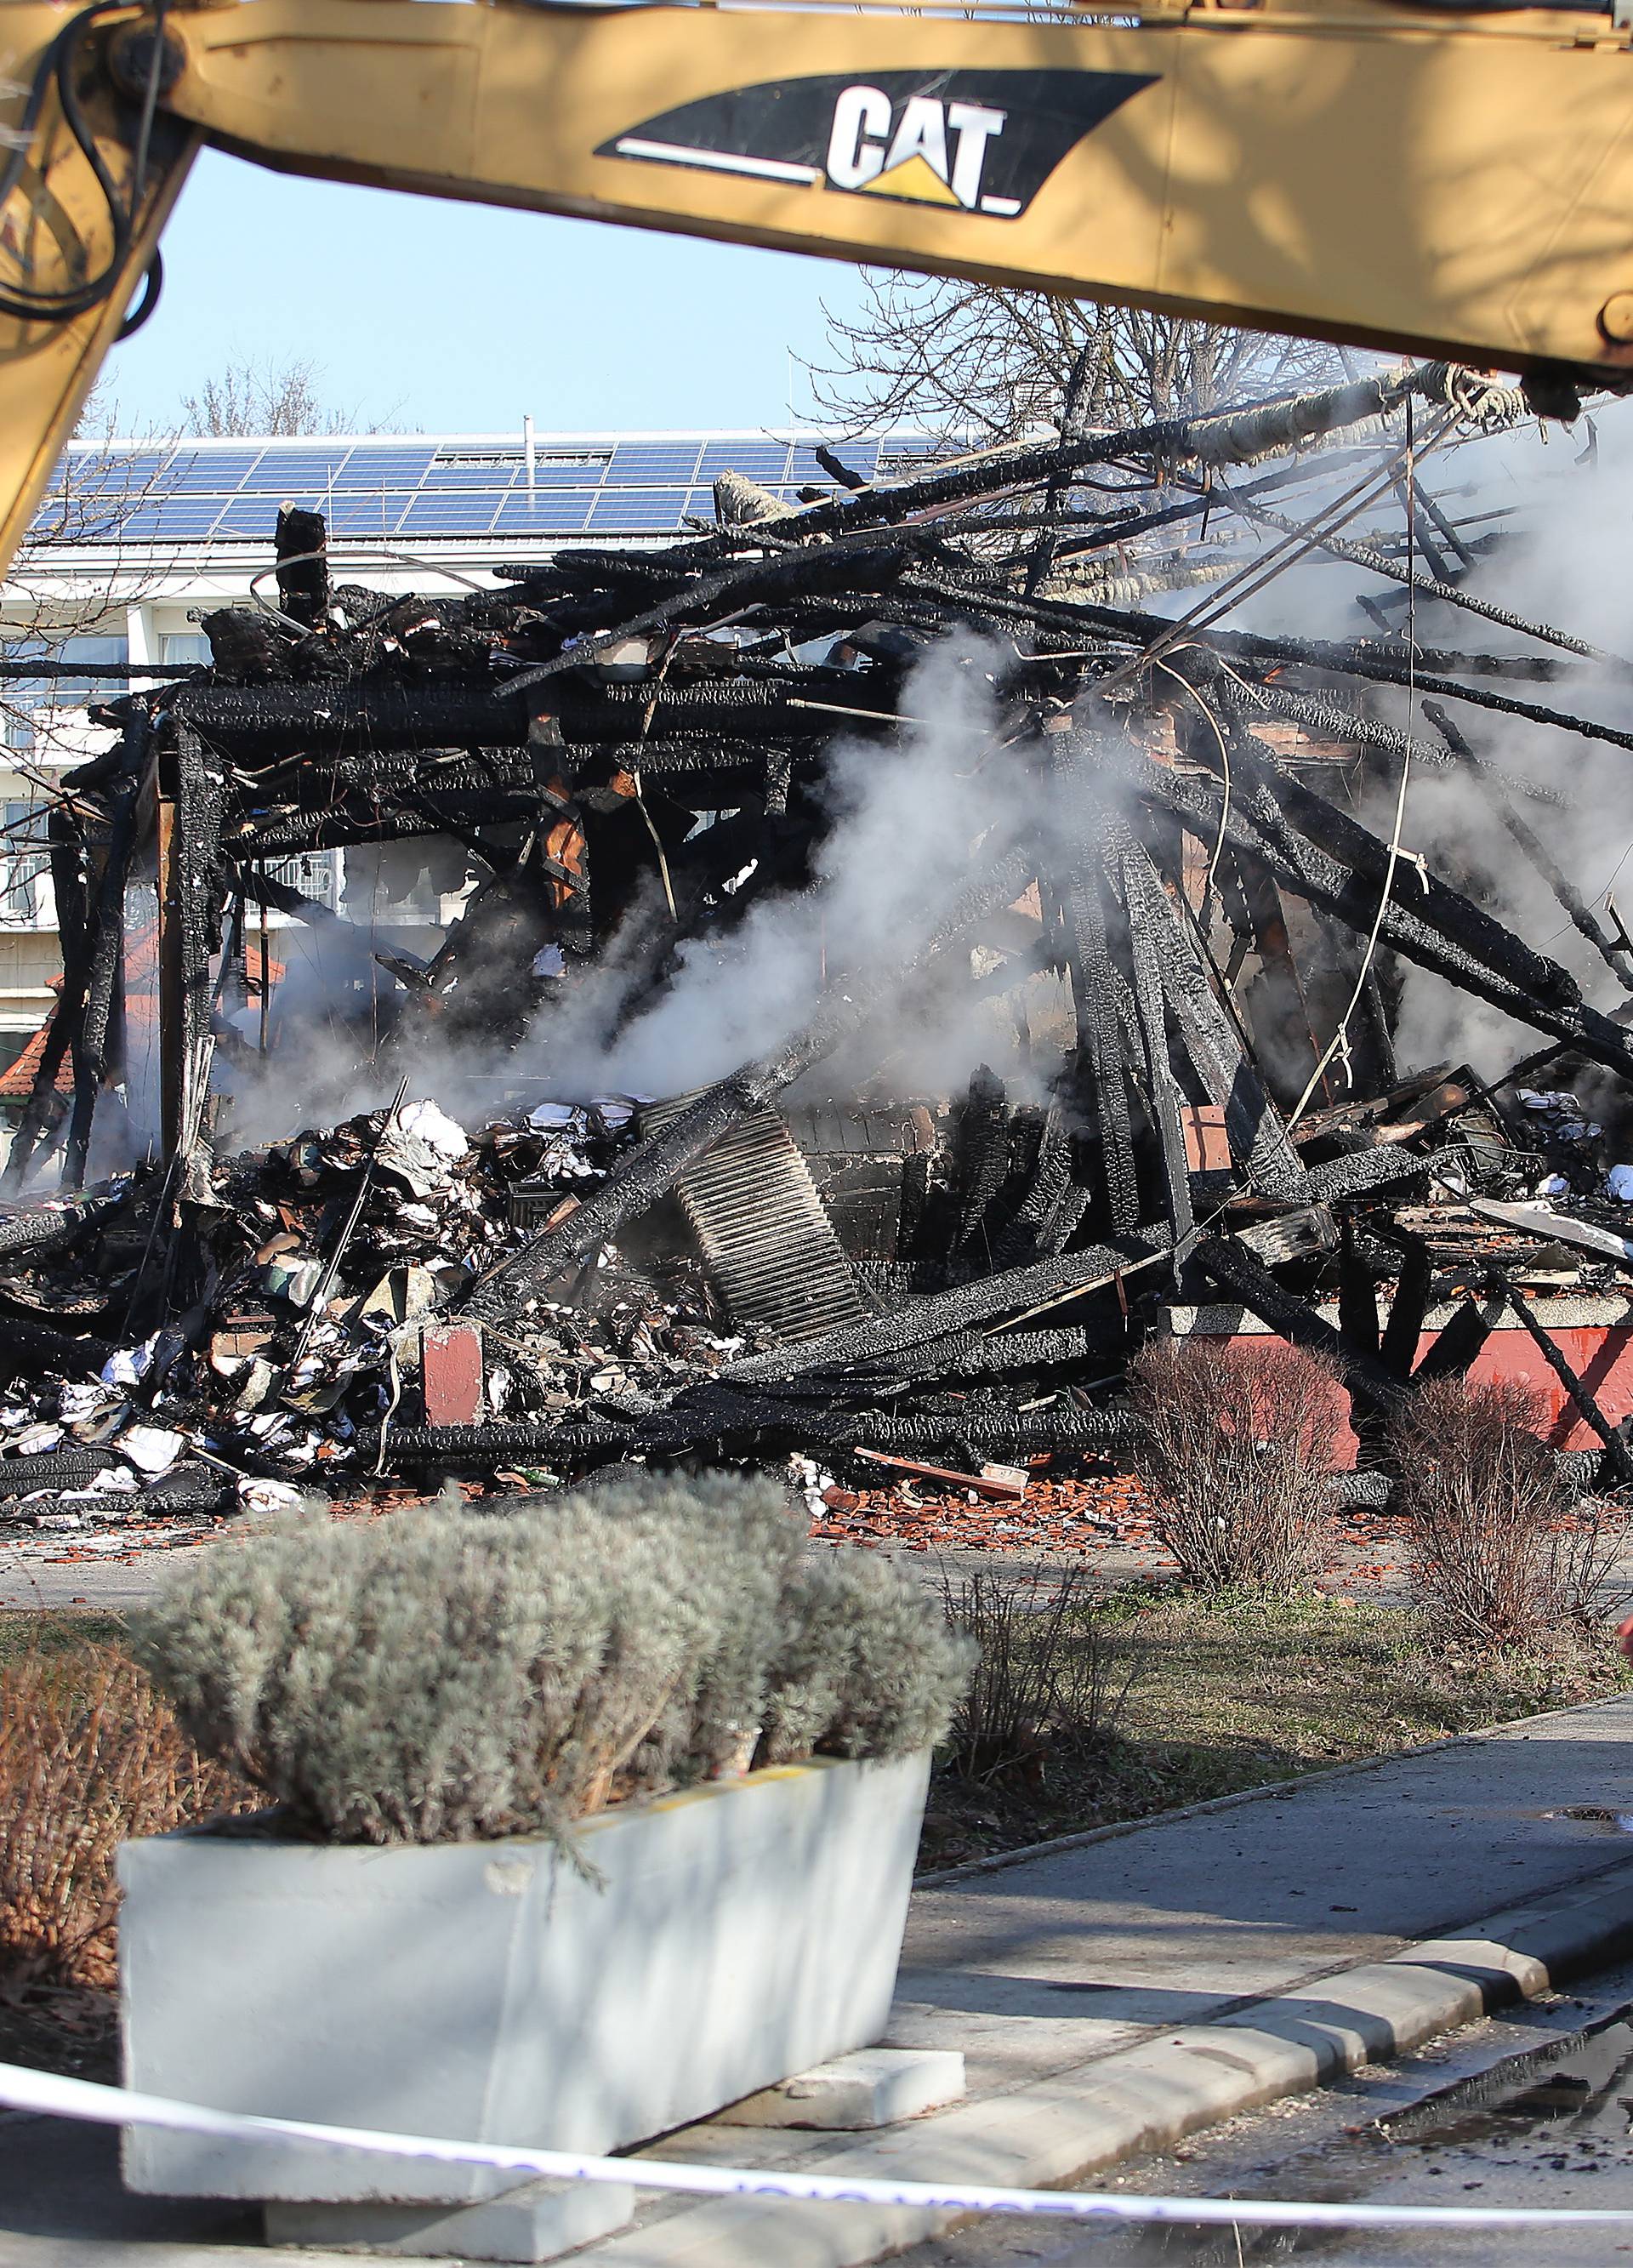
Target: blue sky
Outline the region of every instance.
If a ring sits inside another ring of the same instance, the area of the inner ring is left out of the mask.
[[[602,225],[291,179],[207,151],[195,167],[164,241],[167,281],[162,305],[145,329],[110,357],[105,384],[124,432],[175,430],[180,399],[229,360],[311,357],[327,398],[367,427],[378,419],[429,431],[513,431],[529,410],[541,429],[769,426],[787,421],[790,357],[824,358],[823,304],[853,310],[860,294],[855,267]],[[811,414],[805,379],[794,372],[795,414]]]

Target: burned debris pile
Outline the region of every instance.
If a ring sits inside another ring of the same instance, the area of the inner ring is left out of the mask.
[[[1276,1331],[1341,1363],[1362,1436],[1423,1377],[1475,1364],[1496,1331],[1517,1331],[1556,1381],[1561,1440],[1587,1439],[1622,1478],[1629,1454],[1589,1381],[1531,1310],[1538,1290],[1626,1304],[1633,942],[1570,875],[1558,841],[1571,774],[1511,753],[1563,731],[1626,750],[1633,734],[1581,710],[1627,666],[1480,594],[1504,525],[1432,492],[1424,453],[1519,415],[1517,396],[1431,364],[1235,413],[968,453],[892,484],[859,485],[835,450],[800,511],[731,475],[709,526],[658,549],[567,548],[452,596],[401,598],[338,579],[318,513],[286,506],[276,526],[276,599],[206,617],[214,666],[109,700],[107,751],[68,777],[48,821],[65,978],[8,1167],[0,1242],[0,1491],[56,1521],[450,1470],[555,1477],[631,1457],[773,1457],[872,1481],[901,1460],[999,1493],[1127,1440],[1122,1366],[1150,1330]],[[1424,853],[1401,820],[1409,784],[1480,799],[1574,941],[1522,936],[1453,841]],[[333,849],[399,862],[444,902],[429,954],[316,902],[272,870],[296,854]],[[1365,572],[1361,635],[1313,639],[1222,626],[1233,606],[1316,553]],[[1501,1071],[1409,1059],[1401,1001],[1414,975],[1535,1036]],[[272,991],[271,945],[292,925],[315,964],[331,955],[322,1053]]]

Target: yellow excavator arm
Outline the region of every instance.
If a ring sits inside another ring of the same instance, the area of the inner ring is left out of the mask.
[[[1633,373],[1633,0],[1593,9],[1392,0],[1115,0],[1115,5],[944,18],[885,7],[590,6],[536,0],[180,0],[163,8],[0,0],[0,572],[8,564],[143,275],[192,158],[203,141],[286,171],[960,276],[1530,372]]]

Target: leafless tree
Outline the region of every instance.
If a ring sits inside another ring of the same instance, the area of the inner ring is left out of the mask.
[[[865,306],[854,319],[828,313],[830,364],[807,371],[821,411],[853,434],[910,427],[945,435],[957,449],[993,445],[1052,430],[1069,438],[1208,411],[1331,381],[1343,367],[1335,350],[1312,342],[1029,291],[879,269],[864,271]],[[1151,594],[1221,580],[1239,552],[1240,529],[1214,530],[1211,544],[1166,535],[1107,546],[1103,534],[1079,548],[1063,537],[1055,515],[1081,515],[1108,490],[1130,502],[1151,478],[1138,464],[1112,465],[1052,478],[1030,498],[1012,498],[1009,536],[971,531],[963,540],[997,573],[1024,576],[1026,589],[1124,606],[1142,604]],[[1037,536],[1024,532],[1029,514],[1037,519]]]
[[[168,441],[120,439],[120,405],[103,383],[92,392],[77,420],[72,446],[63,453],[7,573],[0,621],[0,656],[11,666],[0,681],[0,774],[7,775],[0,799],[0,924],[50,921],[53,903],[47,878],[46,815],[61,799],[56,777],[63,765],[84,761],[106,737],[87,728],[86,708],[123,689],[116,678],[96,674],[116,670],[125,654],[127,609],[144,600],[160,578],[157,563],[125,540],[138,512],[153,498],[158,467]]]
[[[356,409],[336,409],[324,401],[320,388],[322,372],[310,358],[292,357],[281,362],[231,358],[217,374],[203,379],[197,393],[182,395],[183,432],[191,436],[216,438],[246,435],[277,437],[331,434],[357,431]]]
[[[824,414],[857,431],[901,425],[944,427],[996,442],[1043,426],[1120,427],[1150,418],[1196,415],[1230,401],[1318,381],[1338,367],[1333,350],[1311,342],[977,283],[918,277],[881,269],[864,272],[865,307],[852,320],[828,313],[831,364],[811,369],[813,393]]]
[[[72,438],[81,441],[105,441],[112,439],[119,431],[120,406],[116,397],[112,396],[105,376],[98,380],[85,401],[76,422]]]
[[[178,437],[173,430],[121,439],[119,403],[99,386],[79,415],[74,438],[95,448],[65,454],[19,550],[8,582],[4,637],[10,659],[109,661],[124,629],[124,609],[144,595],[157,571],[142,553],[129,550],[121,538],[153,492],[159,461]],[[180,428],[187,436],[285,436],[350,431],[355,419],[323,401],[320,369],[310,360],[261,361],[236,358],[182,398]],[[40,753],[63,757],[78,754],[84,705],[100,688],[64,680],[35,684],[26,678],[0,684],[0,734],[14,747],[32,740]],[[83,549],[97,561],[95,576],[62,574],[61,554]],[[0,863],[8,845],[0,837]]]
[[[95,442],[92,451],[66,450],[16,554],[6,580],[0,640],[7,661],[72,666],[77,663],[114,664],[122,652],[127,608],[142,601],[158,580],[158,569],[142,551],[127,547],[126,532],[153,495],[158,452],[151,445],[113,438],[117,407],[93,395],[79,422],[75,440]],[[33,771],[18,752],[32,747],[37,757],[62,761],[84,760],[84,709],[89,701],[121,689],[116,685],[54,678],[48,673],[38,681],[8,675],[0,684],[0,738],[6,745],[8,768],[28,779]],[[0,835],[0,880],[12,841]],[[80,555],[70,575],[63,557]]]

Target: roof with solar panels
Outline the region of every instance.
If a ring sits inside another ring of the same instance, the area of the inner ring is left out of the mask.
[[[862,481],[901,479],[959,450],[953,441],[908,431],[857,442],[805,430],[793,431],[194,438],[162,443],[114,440],[70,444],[40,510],[32,548],[138,547],[232,555],[232,547],[269,548],[278,507],[290,503],[325,512],[336,546],[473,547],[488,553],[566,541],[674,538],[694,521],[713,522],[712,482],[725,470],[741,474],[793,505],[803,490],[837,490],[813,453],[826,438]]]

